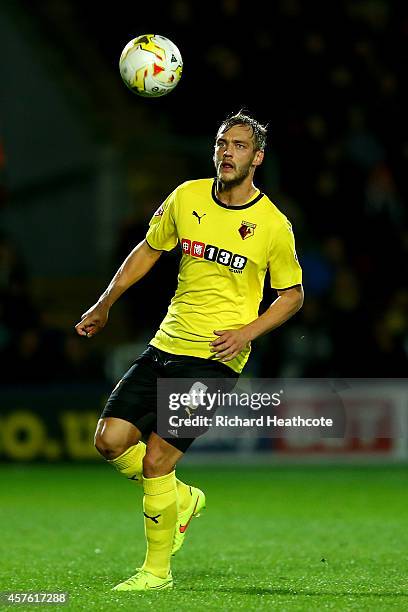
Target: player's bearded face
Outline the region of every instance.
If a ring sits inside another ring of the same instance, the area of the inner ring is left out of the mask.
[[[226,185],[231,186],[241,184],[250,174],[252,167],[253,156],[247,163],[237,162],[231,162],[229,161],[223,162],[223,160],[216,162],[217,178]]]
[[[256,154],[254,150],[251,131],[245,126],[236,125],[225,132],[219,132],[216,141],[214,157],[214,162],[218,180],[228,187],[240,184],[250,175]]]

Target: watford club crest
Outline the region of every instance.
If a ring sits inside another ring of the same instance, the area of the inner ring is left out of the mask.
[[[238,230],[240,234],[242,239],[244,240],[254,235],[254,231],[257,225],[246,221],[242,221],[242,223],[239,229]]]

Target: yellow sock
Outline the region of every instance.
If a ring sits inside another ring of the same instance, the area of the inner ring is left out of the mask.
[[[147,545],[146,557],[142,569],[162,578],[166,578],[170,569],[170,559],[178,511],[177,506],[177,492],[175,470],[167,475],[155,478],[147,478],[143,477],[144,497],[143,503],[145,530]]]
[[[127,478],[139,484],[142,484],[143,458],[146,452],[146,445],[141,440],[139,443],[130,447],[117,458],[107,461],[111,464],[122,474]]]
[[[191,492],[191,487],[178,479],[176,479],[177,490],[177,494],[178,508],[179,513],[184,512],[189,506],[191,502],[192,497]]]
[[[107,461],[111,464],[121,473],[127,478],[138,484],[142,485],[143,459],[146,452],[146,446],[144,442],[140,441],[139,443],[129,448],[117,458]],[[176,479],[179,512],[185,511],[189,506],[191,499],[191,494],[189,485],[185,484],[181,480]]]

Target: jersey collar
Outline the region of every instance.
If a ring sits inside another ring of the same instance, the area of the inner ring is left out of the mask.
[[[212,198],[215,202],[218,205],[229,210],[240,210],[245,209],[250,207],[260,200],[264,195],[262,192],[255,196],[253,200],[245,204],[236,206],[229,206],[225,204],[218,199],[216,195],[216,179],[214,179],[212,187]]]

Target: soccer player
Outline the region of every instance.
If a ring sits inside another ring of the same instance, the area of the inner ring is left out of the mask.
[[[205,493],[176,479],[175,466],[194,439],[165,438],[158,435],[156,420],[156,384],[158,378],[237,378],[249,356],[252,341],[282,324],[298,311],[303,302],[302,274],[296,253],[293,233],[290,223],[265,194],[255,187],[253,180],[256,169],[263,161],[267,129],[252,117],[240,111],[227,117],[218,130],[213,158],[217,177],[188,181],[176,188],[153,215],[145,238],[127,257],[100,298],[82,317],[76,328],[78,334],[91,338],[106,325],[110,308],[122,293],[148,273],[164,251],[170,251],[180,242],[182,251],[177,288],[166,315],[153,339],[116,386],[107,402],[97,426],[95,437],[96,448],[116,469],[128,478],[142,484],[144,493],[143,508],[147,549],[144,563],[137,573],[114,588],[120,591],[172,588],[173,582],[170,566],[171,556],[182,546],[188,524],[205,505]],[[258,314],[267,268],[278,297],[262,315]],[[149,295],[145,299],[148,308]]]

